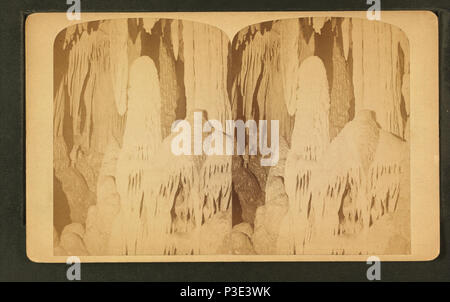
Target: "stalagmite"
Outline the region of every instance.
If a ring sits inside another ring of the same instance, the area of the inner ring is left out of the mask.
[[[360,241],[361,246],[344,244],[345,235],[362,235],[362,240],[368,240],[369,229],[373,223],[387,213],[395,212],[400,189],[401,167],[406,150],[405,142],[379,128],[375,118],[375,114],[371,111],[364,110],[357,113],[354,120],[348,123],[340,133],[332,142],[319,163],[319,168],[312,174],[312,197],[311,212],[315,214],[311,219],[312,223],[310,232],[312,236],[309,240],[308,251],[313,252],[322,251],[326,253],[343,253],[345,249],[348,253],[367,252],[367,246],[364,241]]]
[[[296,108],[294,129],[292,135],[296,139],[292,141],[290,153],[295,153],[305,160],[318,160],[329,142],[328,127],[328,116],[330,101],[328,93],[328,84],[325,69],[321,60],[317,57],[310,57],[304,60],[298,71],[297,81],[301,84],[297,92],[297,104]]]
[[[328,124],[328,117],[330,102],[328,91],[328,83],[324,66],[321,60],[317,57],[310,57],[304,60],[298,71],[297,81],[301,84],[297,94],[297,100],[294,129],[292,135],[292,139],[291,148],[288,154],[285,171],[285,183],[286,191],[289,197],[289,209],[288,213],[290,237],[289,242],[289,249],[288,253],[301,253],[303,248],[307,219],[308,209],[311,196],[311,180],[312,174],[316,167],[318,161],[329,143]]]
[[[251,240],[253,232],[252,227],[247,223],[242,223],[233,227],[231,235],[231,239],[232,251],[233,254],[237,254],[248,255],[255,254],[252,244]]]
[[[195,254],[212,252],[218,248],[216,240],[207,230],[208,223],[224,212],[229,212],[231,196],[231,158],[210,156],[203,162],[202,157],[190,156],[177,156],[172,153],[171,143],[175,133],[165,139],[157,148],[157,152],[149,155],[148,160],[141,162],[139,166],[144,167],[135,182],[131,180],[127,182],[137,183],[136,194],[129,201],[140,201],[139,211],[126,220],[128,224],[133,224],[134,228],[129,228],[119,221],[124,220],[124,209],[126,205],[122,200],[122,217],[119,215],[113,228],[110,244],[110,253],[143,254],[161,255],[166,254]],[[121,235],[126,240],[127,244],[124,248],[120,242]],[[190,114],[187,120],[192,120]],[[124,137],[124,147],[127,140]],[[190,237],[191,240],[183,240]]]
[[[226,211],[230,208],[231,194],[231,158],[228,156],[208,156],[203,164],[200,173],[200,186],[202,191],[203,197],[205,201],[205,205],[203,209],[203,215],[206,220],[212,217],[217,212]]]
[[[142,253],[159,254],[192,254],[215,253],[222,241],[216,239],[229,232],[228,227],[220,229],[230,212],[231,194],[231,159],[226,156],[210,156],[205,159],[201,156],[177,156],[172,154],[171,145],[175,133],[166,138],[144,176],[146,183],[144,202],[144,208],[147,214],[144,225],[148,235],[147,244],[143,245]],[[193,115],[189,113],[187,119],[192,123]],[[218,225],[213,227],[210,223],[217,220]],[[213,229],[215,233],[210,233]]]
[[[75,223],[66,226],[62,232],[60,238],[59,244],[56,248],[56,253],[64,255],[85,256],[89,255],[88,251],[87,251],[82,239],[84,235],[84,228],[81,224]]]
[[[149,57],[140,57],[134,61],[131,67],[129,83],[127,121],[124,134],[122,148],[117,162],[116,175],[117,190],[121,199],[121,206],[118,224],[122,225],[124,234],[117,234],[116,236],[122,235],[125,240],[116,252],[123,254],[136,254],[140,228],[139,222],[142,209],[142,202],[144,191],[143,175],[149,164],[161,143],[160,116],[161,101],[158,76],[155,65]]]
[[[96,192],[97,196],[96,204],[90,207],[87,215],[86,224],[86,231],[83,239],[87,249],[91,255],[102,255],[107,253],[107,248],[111,233],[112,224],[120,209],[120,197],[117,191],[115,179],[117,158],[120,149],[116,141],[112,140],[108,147],[102,160],[102,164],[99,173]]]
[[[254,224],[254,231],[252,240],[255,251],[259,254],[276,254],[277,250],[276,245],[280,230],[280,225],[288,210],[289,206],[289,199],[286,193],[284,183],[284,174],[287,154],[290,149],[284,139],[280,137],[280,160],[276,166],[271,167],[267,178],[266,189],[265,204],[257,208]]]
[[[394,212],[397,208],[397,204],[400,191],[400,180],[402,173],[402,167],[405,156],[409,151],[405,143],[393,135],[388,132],[381,130],[378,145],[373,162],[369,170],[369,178],[368,199],[374,200],[374,204],[370,211],[372,222],[379,218],[384,214]]]
[[[313,176],[313,197],[312,210],[314,214],[314,221],[315,235],[323,241],[322,245],[326,244],[325,238],[341,235],[339,212],[345,194],[349,194],[351,204],[350,219],[358,220],[367,225],[369,221],[368,210],[370,201],[366,196],[367,173],[374,157],[379,137],[379,129],[371,111],[362,111],[357,113],[355,119],[347,124],[337,137],[333,141],[325,152],[319,168]]]

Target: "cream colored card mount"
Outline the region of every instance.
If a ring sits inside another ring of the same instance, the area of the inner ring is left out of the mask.
[[[81,20],[69,21],[64,13],[31,14],[26,21],[26,176],[27,256],[35,262],[65,262],[68,256],[77,256],[84,262],[271,261],[366,261],[369,256],[377,256],[383,261],[420,261],[436,259],[439,253],[438,23],[435,14],[425,11],[383,11],[379,21],[368,20],[365,12],[225,12],[191,13],[81,13]]]

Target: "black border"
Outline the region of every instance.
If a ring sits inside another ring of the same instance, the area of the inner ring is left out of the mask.
[[[24,38],[25,19],[30,14],[36,12],[65,12],[68,7],[65,0],[2,0],[0,4],[1,33],[0,40],[0,176],[0,281],[66,281],[67,264],[40,264],[31,262],[26,256],[25,239],[25,83]],[[307,263],[297,262],[280,263],[268,262],[266,263],[140,263],[82,264],[82,281],[89,281],[263,281],[366,281],[366,263],[338,262]],[[429,0],[401,1],[381,0],[381,10],[432,10],[439,18],[440,66],[440,183],[441,253],[436,260],[429,262],[382,262],[382,281],[450,281],[450,262],[448,254],[450,246],[450,215],[450,165],[449,161],[450,151],[449,137],[450,133],[450,105],[449,101],[450,81],[449,63],[450,59],[450,17],[448,0]],[[366,0],[286,1],[281,0],[275,1],[262,0],[255,2],[244,0],[210,1],[176,0],[81,0],[81,12],[153,12],[184,11],[276,11],[367,10]]]

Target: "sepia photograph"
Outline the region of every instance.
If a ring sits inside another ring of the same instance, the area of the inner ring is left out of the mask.
[[[45,101],[28,107],[30,115],[38,117],[30,131],[29,145],[45,132],[45,144],[29,152],[30,159],[35,156],[43,166],[29,169],[29,189],[45,196],[45,202],[28,201],[27,247],[29,256],[39,261],[62,261],[72,255],[89,261],[291,261],[357,261],[375,255],[384,259],[431,259],[439,253],[439,231],[438,192],[432,188],[436,174],[426,181],[422,178],[437,167],[428,165],[439,155],[432,150],[438,140],[436,131],[423,136],[425,130],[435,126],[433,118],[437,107],[410,101],[420,92],[409,84],[427,78],[430,92],[436,80],[431,71],[417,72],[420,36],[408,34],[418,32],[419,26],[412,26],[412,15],[393,12],[382,20],[370,20],[362,13],[241,13],[230,20],[227,13],[105,14],[90,14],[90,19],[70,24],[62,15],[36,15],[28,24],[31,33],[46,16],[48,25],[56,24],[46,40],[45,77],[29,72],[28,77],[41,78],[45,87]],[[431,24],[430,15],[417,13],[418,23]],[[425,187],[430,188],[429,200],[424,200]],[[419,227],[429,220],[429,230]],[[29,61],[30,70],[39,70]],[[430,59],[438,60],[433,52]]]
[[[54,42],[53,190],[54,255],[95,255],[292,254],[410,254],[409,99],[409,43],[406,34],[393,25],[356,18],[312,17],[269,21],[249,26],[239,31],[232,41],[219,29],[211,25],[175,19],[129,18],[95,21],[69,26],[58,34]],[[255,142],[271,149],[273,165],[263,165],[265,155]],[[227,153],[225,142],[237,147]],[[174,153],[174,144],[183,150]],[[194,152],[197,143],[203,152]]]
[[[0,211],[0,282],[21,282],[20,289],[7,288],[16,294],[49,292],[56,297],[115,299],[128,300],[140,290],[149,299],[179,300],[185,298],[219,301],[235,297],[261,297],[281,301],[313,295],[335,299],[338,292],[381,300],[387,297],[381,283],[402,282],[403,289],[389,292],[392,299],[404,300],[422,291],[429,297],[443,286],[430,284],[449,282],[450,219],[450,164],[449,40],[450,13],[448,0],[404,1],[369,0],[273,1],[68,0],[0,1],[1,27],[0,169],[2,173]],[[24,282],[35,288],[24,291]],[[86,292],[80,286],[92,287]]]

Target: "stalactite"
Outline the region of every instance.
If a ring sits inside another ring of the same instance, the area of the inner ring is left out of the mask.
[[[109,62],[114,94],[115,102],[118,113],[122,116],[126,111],[127,103],[128,67],[128,54],[127,50],[128,46],[128,19],[122,19],[114,20],[114,22],[110,22],[109,29],[109,39],[110,43],[109,56]]]
[[[177,81],[176,67],[176,63],[171,44],[171,38],[172,32],[168,33],[172,28],[170,21],[166,20],[161,20],[162,32],[162,36],[160,37],[159,50],[159,74],[162,104],[161,112],[162,134],[164,138],[170,134],[172,124],[176,119],[176,115],[177,103],[181,97],[181,92],[179,89],[179,85]]]
[[[329,118],[330,132],[330,137],[332,140],[353,117],[354,105],[354,100],[353,89],[350,66],[346,60],[345,51],[348,53],[349,41],[345,41],[344,30],[350,30],[343,25],[349,22],[345,17],[344,19],[337,19],[332,40],[332,44],[331,65],[330,72],[332,72],[332,78],[330,90],[330,114]],[[329,47],[328,45],[324,45],[321,47]]]
[[[66,101],[65,96],[66,86],[65,88],[66,82],[66,78],[63,78],[63,79],[60,83],[57,93],[54,99],[53,125],[53,135],[54,137],[59,136],[63,136],[65,105]]]
[[[298,86],[298,83],[293,77],[300,65],[299,56],[299,48],[300,30],[299,19],[290,19],[280,22],[281,31],[280,32],[281,39],[280,48],[280,58],[281,76],[283,81],[284,95],[286,106],[290,115],[294,115],[297,107],[296,100],[296,94]]]
[[[73,123],[72,127],[74,136],[76,137],[81,135],[81,131],[80,126],[81,126],[80,107],[81,102],[83,85],[89,70],[89,59],[92,49],[92,42],[93,36],[85,31],[83,31],[78,41],[75,43],[70,51],[69,58],[68,73],[68,92],[70,99],[70,113]]]
[[[151,34],[152,30],[155,25],[159,20],[160,19],[148,18],[144,18],[143,21],[143,27],[146,32],[150,34]]]
[[[186,92],[186,96],[187,112],[192,112],[194,108],[206,110],[209,120],[218,120],[224,124],[226,120],[231,118],[231,110],[227,87],[228,58],[229,48],[229,41],[225,34],[213,27],[205,24],[183,21],[184,67],[184,81]]]
[[[69,156],[66,143],[64,139],[64,121],[66,101],[66,78],[63,78],[58,89],[54,99],[53,128],[53,157],[55,173],[58,176],[60,176],[60,172],[69,166]]]
[[[257,30],[250,43],[247,44],[243,52],[242,57],[241,73],[238,79],[243,97],[243,109],[242,116],[244,116],[248,119],[257,119],[257,112],[254,112],[254,101],[253,99],[257,85],[260,80],[263,67],[264,58],[268,58],[269,54],[266,55],[266,49],[264,46],[270,38],[270,34],[263,35],[260,31]]]
[[[266,22],[258,25],[254,25],[240,32],[234,40],[235,48],[239,49],[241,59],[240,66],[233,67],[238,70],[233,81],[233,99],[237,101],[233,102],[233,112],[237,112],[237,117],[242,117],[246,120],[261,120],[265,119],[284,120],[280,125],[280,134],[289,141],[292,129],[289,113],[289,102],[282,102],[283,99],[292,99],[293,90],[297,83],[292,80],[293,73],[302,58],[300,54],[299,45],[304,45],[299,32],[299,24],[297,20],[284,20],[275,22]],[[237,94],[242,96],[241,104],[239,104]]]
[[[324,17],[312,17],[311,20],[312,26],[314,30],[317,34],[320,34],[322,29],[324,25],[330,18]]]
[[[171,41],[172,43],[173,53],[176,61],[178,59],[179,45],[179,21],[177,20],[172,20],[171,24],[170,25]]]
[[[375,111],[381,128],[401,137],[404,136],[404,122],[401,112],[401,91],[402,79],[398,77],[397,66],[399,62],[398,47],[399,43],[405,44],[405,35],[401,30],[389,24],[381,22],[367,22],[366,20],[352,19],[352,26],[353,56],[353,85],[355,88],[355,112],[364,109],[369,109]],[[409,57],[407,60],[409,66]]]
[[[64,101],[64,106],[68,108],[68,115],[59,115],[58,118],[62,118],[64,124],[70,117],[73,145],[72,152],[81,147],[84,153],[97,152],[103,152],[111,136],[121,137],[123,129],[123,120],[120,116],[118,111],[126,110],[126,87],[128,80],[127,41],[128,33],[126,21],[117,22],[113,21],[100,21],[91,26],[85,24],[68,27],[65,32],[64,49],[68,52],[67,69],[62,71],[68,87],[57,93],[61,95],[68,94]],[[115,107],[109,107],[110,102]]]
[[[350,38],[351,32],[350,18],[343,18],[342,25],[341,23],[342,33],[343,49],[345,60],[348,60],[348,56],[350,47]]]

